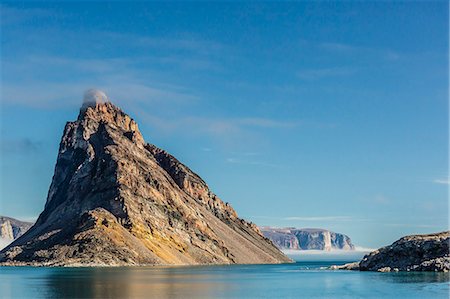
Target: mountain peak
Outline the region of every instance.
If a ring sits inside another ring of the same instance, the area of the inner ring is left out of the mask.
[[[0,264],[29,265],[117,265],[269,263],[289,262],[290,260],[262,235],[255,225],[240,218],[231,206],[213,193],[201,178],[169,153],[145,142],[134,120],[119,108],[111,103],[102,91],[87,91],[78,119],[67,123],[61,141],[54,174],[44,209],[34,226],[0,253]]]
[[[105,126],[114,131],[126,137],[140,147],[144,147],[144,140],[142,135],[139,130],[137,123],[129,115],[124,112],[117,106],[112,103],[104,92],[95,89],[91,89],[86,91],[83,98],[83,103],[77,121],[68,123],[68,126],[74,126],[81,130],[83,138],[84,140],[88,140],[93,133],[97,132],[100,125]]]

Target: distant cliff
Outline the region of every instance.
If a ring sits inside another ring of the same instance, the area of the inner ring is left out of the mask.
[[[0,216],[0,238],[6,239],[11,241],[19,237],[25,233],[33,224],[34,223],[28,222],[20,221],[16,219],[8,217],[2,216]]]
[[[304,250],[322,250],[329,251],[334,249],[347,250],[354,250],[355,247],[352,243],[350,238],[346,235],[329,231],[324,229],[309,229],[283,228],[261,227],[261,230],[265,237],[269,238],[279,249]]]

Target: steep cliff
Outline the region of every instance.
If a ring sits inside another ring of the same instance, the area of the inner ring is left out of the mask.
[[[322,229],[307,229],[263,227],[261,229],[265,237],[269,238],[279,249],[304,250],[322,250],[329,251],[334,249],[345,250],[354,250],[354,246],[349,237],[343,234],[337,233]]]
[[[291,261],[264,237],[255,225],[239,218],[231,206],[218,198],[201,178],[171,155],[153,145],[145,143],[135,121],[108,100],[103,93],[93,92],[87,96],[76,121],[67,123],[61,142],[54,174],[44,209],[34,226],[25,234],[0,252],[0,260],[3,264],[64,265],[132,265],[155,264],[220,264],[243,263],[278,263]]]

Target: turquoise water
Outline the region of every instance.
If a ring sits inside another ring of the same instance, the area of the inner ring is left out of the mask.
[[[0,267],[0,298],[6,298],[208,298],[422,298],[448,298],[450,275],[442,273],[382,273],[347,271],[329,271],[320,268],[336,263],[330,262],[298,262],[294,264],[274,265],[242,265],[220,266],[170,267],[88,268],[45,268],[23,267]]]

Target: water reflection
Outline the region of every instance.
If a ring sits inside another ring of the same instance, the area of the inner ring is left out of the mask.
[[[48,274],[45,279],[47,290],[47,297],[54,298],[188,298],[214,298],[217,292],[223,293],[227,293],[231,287],[225,280],[218,275],[212,276],[207,274],[207,270],[198,267],[194,271],[183,268],[118,268],[108,269],[96,268],[92,269],[88,268],[72,269],[56,269]]]
[[[389,283],[397,283],[401,284],[408,283],[439,283],[450,282],[450,273],[434,272],[391,272],[389,273],[375,273],[376,278]]]
[[[410,299],[437,298],[448,298],[450,277],[448,273],[388,273],[322,270],[335,262],[327,264],[323,261],[281,265],[251,265],[184,267],[152,267],[142,268],[138,267],[118,268],[54,268],[10,267],[0,268],[0,298],[173,298],[327,298],[406,298]]]

